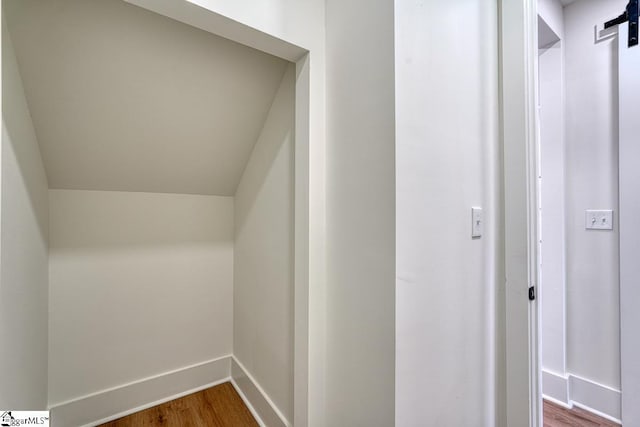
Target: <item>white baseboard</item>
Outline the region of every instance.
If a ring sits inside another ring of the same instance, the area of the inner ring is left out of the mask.
[[[542,383],[543,397],[561,406],[568,408],[570,407],[569,386],[569,381],[568,376],[564,376],[551,371],[543,370],[542,373]]]
[[[232,357],[231,370],[232,383],[260,425],[266,427],[291,427],[291,424],[268,396],[253,377],[235,357]]]
[[[98,392],[68,401],[50,405],[52,427],[89,427],[99,425],[195,392],[229,381],[231,382],[255,418],[262,427],[292,427],[290,423],[251,375],[235,357],[230,355],[218,358]]]
[[[572,374],[564,376],[550,371],[543,370],[542,374],[543,388],[543,397],[555,403],[568,408],[575,406],[579,407],[614,422],[621,424],[621,392],[612,388]]]
[[[157,405],[231,380],[231,369],[232,355],[215,359],[179,369],[95,393],[65,402],[50,405],[52,427],[60,427],[95,426]]]
[[[621,424],[621,392],[612,388],[574,375],[570,375],[569,380],[569,387],[571,399],[575,405],[610,420]]]

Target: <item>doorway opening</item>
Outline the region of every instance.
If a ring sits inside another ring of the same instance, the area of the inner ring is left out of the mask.
[[[3,64],[11,67],[10,95],[20,102],[3,102],[3,149],[16,151],[15,180],[3,184],[3,197],[16,199],[6,205],[26,223],[35,210],[34,233],[19,236],[22,242],[38,244],[43,256],[28,258],[43,273],[42,288],[50,296],[43,329],[50,338],[40,378],[42,401],[62,424],[79,425],[101,421],[224,380],[231,380],[268,425],[305,424],[307,403],[308,277],[309,66],[308,51],[184,1],[172,2],[168,11],[157,1],[147,8],[117,0],[93,3],[71,0],[51,2],[3,1]]]
[[[628,112],[621,98],[627,84],[622,78],[623,57],[635,57],[638,49],[627,45],[626,26],[604,28],[604,23],[621,14],[630,2],[626,0],[607,1],[583,0],[537,0],[537,129],[535,178],[537,189],[537,258],[538,300],[539,367],[540,392],[544,400],[544,425],[554,426],[570,419],[577,423],[597,422],[601,425],[634,425],[630,403],[638,403],[636,391],[624,387],[624,379],[633,364],[625,347],[624,325],[629,316],[624,307],[623,259],[628,250],[623,243],[636,226],[634,217],[625,221],[623,213],[638,208],[633,203],[623,204],[625,184],[637,192],[637,181],[632,185],[624,171],[623,139],[620,132]]]

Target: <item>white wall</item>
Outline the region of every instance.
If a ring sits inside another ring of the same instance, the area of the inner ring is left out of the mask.
[[[3,347],[0,353],[0,408],[44,410],[47,404],[47,307],[48,291],[47,250],[48,233],[47,212],[47,181],[11,41],[4,22],[2,22],[2,99],[1,206],[2,210],[0,229],[0,299],[2,306],[0,313],[0,341]]]
[[[294,313],[293,272],[293,207],[294,175],[293,162],[295,65],[291,64],[287,69],[240,182],[234,200],[235,235],[234,258],[234,299],[233,349],[234,355],[265,391],[289,422],[293,422],[293,317]]]
[[[394,424],[395,404],[394,390],[395,370],[395,172],[394,55],[394,2],[390,0],[373,2],[362,0],[354,1],[328,0],[327,5],[327,314],[326,426],[390,426]]]
[[[601,29],[604,22],[622,13],[627,2],[623,0],[608,1],[581,0],[565,8],[566,60],[566,158],[567,312],[567,331],[568,369],[573,374],[619,390],[620,384],[619,274],[617,213],[618,203],[618,191],[617,42],[613,37],[596,43],[594,39],[594,25]],[[585,231],[584,217],[586,209],[611,209],[615,210],[613,231]]]
[[[396,422],[397,426],[447,425],[463,426],[496,425],[495,406],[495,316],[497,292],[495,279],[497,202],[497,181],[494,175],[498,163],[497,110],[497,3],[487,0],[470,0],[451,2],[431,2],[404,0],[396,2],[396,101],[397,209]],[[480,240],[471,238],[471,206],[483,206],[485,219],[484,234]],[[464,31],[460,29],[460,17],[464,17]]]
[[[540,201],[541,223],[540,231],[541,247],[541,273],[539,277],[541,287],[540,291],[542,315],[542,358],[543,368],[564,374],[565,370],[564,350],[565,346],[565,243],[564,224],[565,220],[564,207],[564,129],[563,70],[562,41],[540,52],[539,58],[540,98],[540,171],[541,197]]]
[[[539,292],[541,311],[541,345],[543,370],[552,372],[562,376],[566,375],[566,335],[565,236],[565,187],[564,96],[564,41],[560,39],[564,35],[562,9],[559,1],[555,1],[560,8],[559,28],[551,29],[551,25],[538,29],[552,33],[544,40],[557,40],[553,44],[539,47],[538,66],[539,76],[539,160],[540,256]],[[564,401],[567,396],[559,396],[552,386],[543,382],[543,393]]]
[[[232,349],[233,235],[233,199],[229,197],[66,190],[50,190],[50,298],[49,401],[52,405],[126,383],[230,354]]]

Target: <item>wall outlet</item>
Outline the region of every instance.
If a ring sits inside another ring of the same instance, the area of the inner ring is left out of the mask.
[[[585,217],[585,228],[593,230],[613,230],[613,210],[586,210]]]

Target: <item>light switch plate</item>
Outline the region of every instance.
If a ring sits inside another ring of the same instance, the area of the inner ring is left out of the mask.
[[[589,230],[613,230],[613,210],[586,210],[585,217],[585,228]]]
[[[479,238],[482,236],[484,223],[483,214],[482,208],[478,207],[472,207],[472,238]]]

